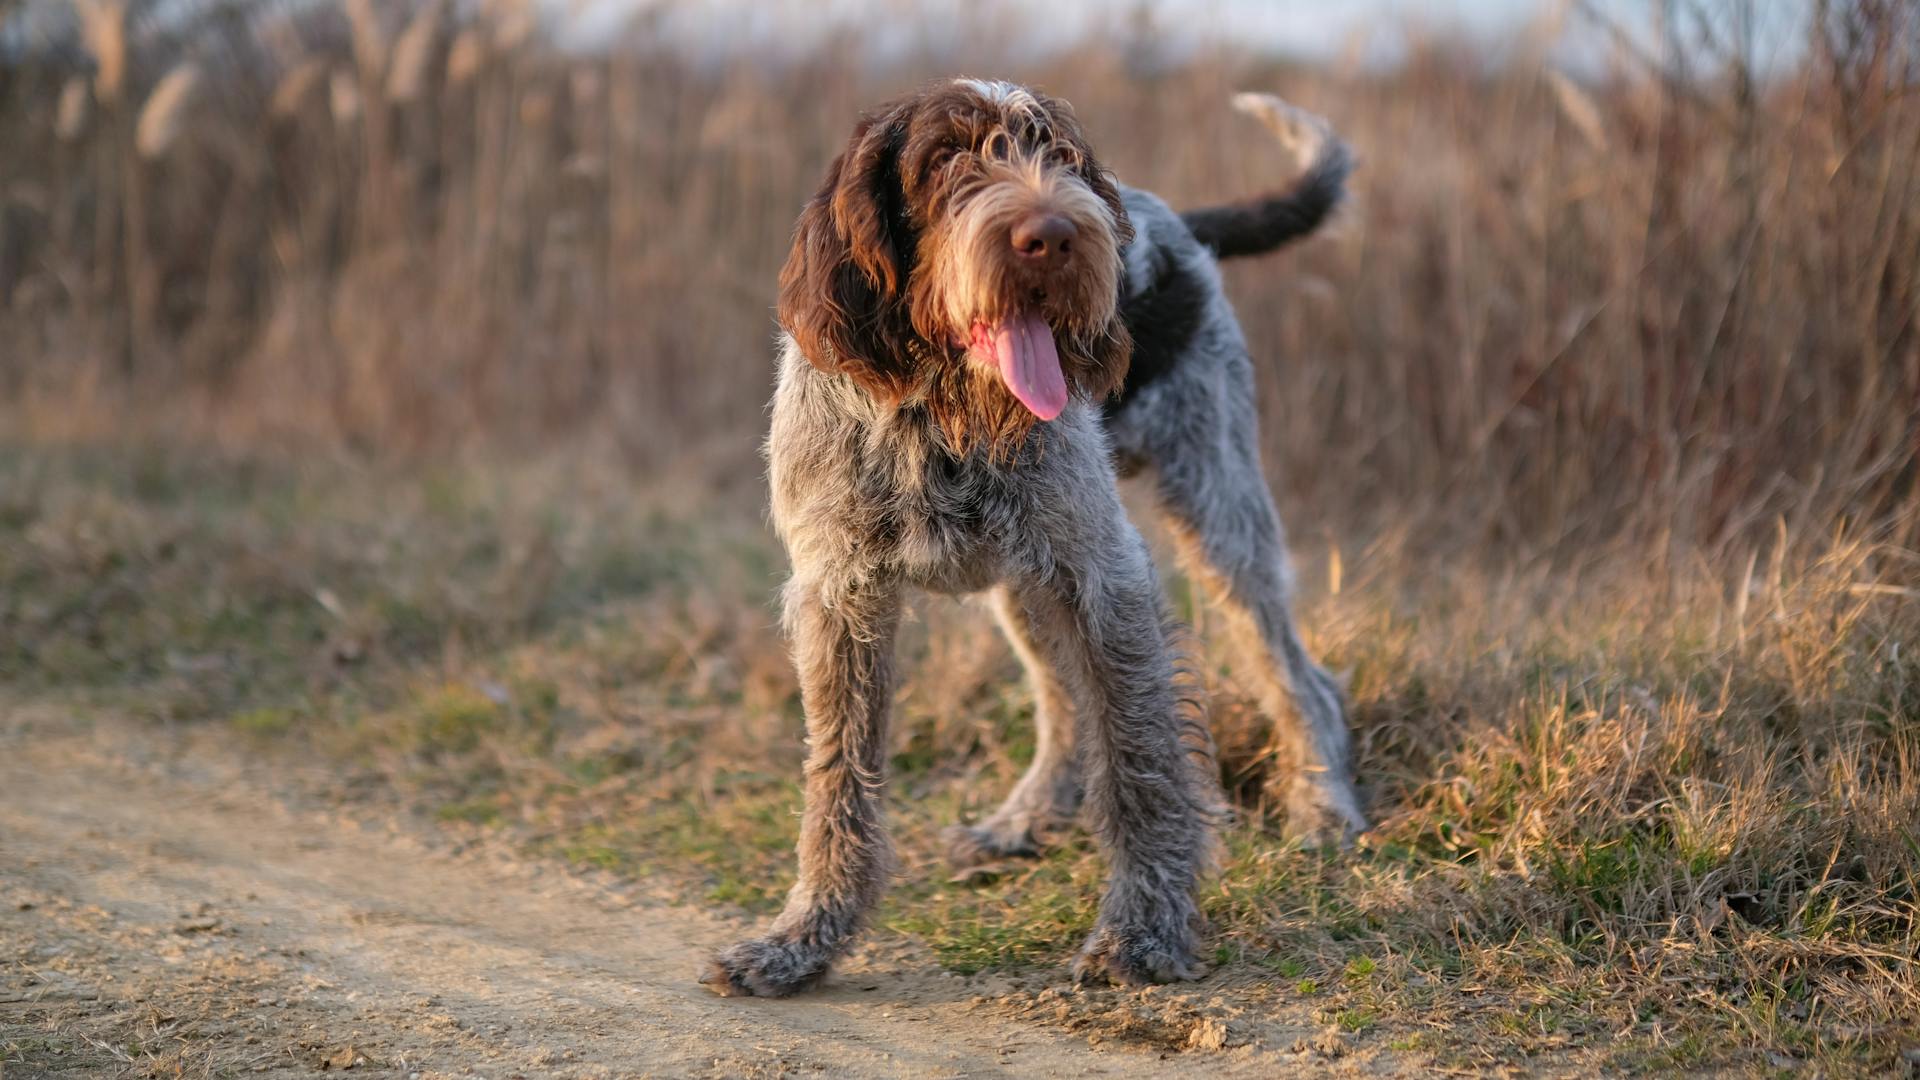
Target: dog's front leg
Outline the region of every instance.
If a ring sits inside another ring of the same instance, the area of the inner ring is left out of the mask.
[[[1022,590],[1026,615],[1044,645],[1074,677],[1076,734],[1085,786],[1085,810],[1109,865],[1109,880],[1094,929],[1075,966],[1076,978],[1132,985],[1196,977],[1200,969],[1195,957],[1200,919],[1193,893],[1213,853],[1208,786],[1218,782],[1201,774],[1180,741],[1172,661],[1159,586],[1143,543],[1128,525],[1099,559],[1061,580]]]
[[[799,872],[784,909],[765,936],[738,943],[718,953],[702,980],[723,995],[785,996],[815,985],[849,945],[885,889],[892,861],[882,817],[894,640],[901,605],[898,587],[870,582],[831,590],[797,582],[787,590],[786,617],[806,715],[809,751],[805,769],[805,807],[798,845]]]

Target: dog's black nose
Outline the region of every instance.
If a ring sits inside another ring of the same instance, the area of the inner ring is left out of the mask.
[[[1070,255],[1072,242],[1078,233],[1076,227],[1067,218],[1053,214],[1032,214],[1012,228],[1011,243],[1015,251],[1022,257],[1053,266],[1064,263]]]

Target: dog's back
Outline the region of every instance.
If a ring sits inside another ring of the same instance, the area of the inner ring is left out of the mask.
[[[1316,231],[1343,201],[1352,155],[1320,118],[1295,108],[1268,94],[1237,95],[1235,106],[1260,120],[1299,158],[1300,176],[1285,189],[1222,205],[1176,212],[1153,193],[1124,186],[1121,195],[1136,236],[1124,252],[1126,270],[1119,314],[1133,337],[1132,358],[1121,394],[1105,404],[1109,424],[1178,367],[1211,355],[1234,352],[1240,345],[1237,325],[1220,289],[1216,260],[1268,253]],[[1196,348],[1209,333],[1232,338],[1213,342],[1214,348]]]

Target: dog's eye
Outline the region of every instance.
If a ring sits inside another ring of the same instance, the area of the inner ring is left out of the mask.
[[[927,160],[927,168],[929,172],[939,171],[963,153],[965,148],[957,142],[947,142],[937,146]]]

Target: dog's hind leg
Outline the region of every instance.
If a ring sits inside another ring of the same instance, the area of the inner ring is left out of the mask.
[[[1006,857],[1038,855],[1048,834],[1073,824],[1084,793],[1073,741],[1074,705],[1060,673],[1041,651],[1029,613],[1019,599],[1003,587],[994,591],[991,604],[1001,628],[1023,666],[1036,700],[1035,721],[1036,741],[1033,762],[997,810],[973,826],[953,826],[945,833],[951,861],[961,867]]]
[[[882,820],[888,717],[892,694],[893,641],[899,620],[900,596],[895,587],[870,583],[825,598],[815,585],[789,585],[787,619],[807,722],[808,756],[805,766],[805,806],[798,845],[799,873],[783,910],[765,936],[737,944],[718,953],[701,980],[723,995],[785,996],[815,985],[850,944],[886,887],[892,856]]]
[[[1312,843],[1346,843],[1367,827],[1351,775],[1349,733],[1339,690],[1330,676],[1309,656],[1298,635],[1292,613],[1292,587],[1282,524],[1259,466],[1251,374],[1244,361],[1231,367],[1234,377],[1221,386],[1218,407],[1197,411],[1212,422],[1165,433],[1152,455],[1162,516],[1177,544],[1183,567],[1203,588],[1226,622],[1231,656],[1274,728],[1273,754],[1294,771],[1276,774],[1270,785],[1287,811],[1289,831]]]

